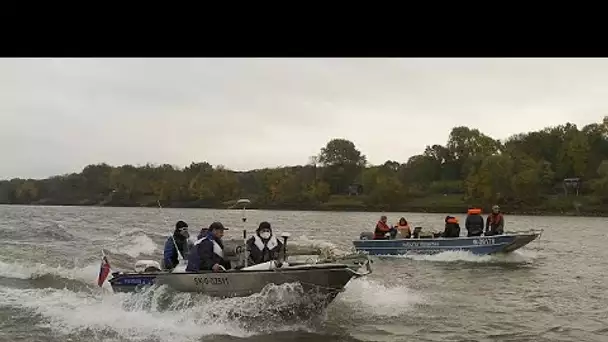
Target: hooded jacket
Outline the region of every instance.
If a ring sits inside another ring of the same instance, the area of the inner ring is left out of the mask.
[[[256,234],[247,240],[246,244],[249,252],[248,264],[251,265],[259,264],[273,260],[278,260],[284,244],[272,234],[272,230],[269,224],[267,225],[260,224],[260,227],[256,230]],[[264,228],[269,229],[271,233],[271,237],[266,240],[261,238],[260,232]]]
[[[186,269],[187,272],[212,271],[213,265],[218,264],[227,269],[231,268],[230,262],[224,259],[223,246],[221,239],[217,239],[210,231],[207,235],[196,241],[188,257],[188,263]]]
[[[176,227],[172,235],[166,241],[164,245],[163,260],[163,267],[166,269],[172,269],[176,267],[179,263],[179,257],[177,252],[178,249],[184,259],[187,259],[189,250],[188,245],[188,238],[184,236],[180,233],[181,228],[187,228],[188,226],[185,222],[179,221],[176,225]],[[176,249],[176,244],[177,246],[177,251]]]

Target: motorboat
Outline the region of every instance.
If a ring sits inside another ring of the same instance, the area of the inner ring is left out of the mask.
[[[108,281],[115,292],[136,292],[148,287],[156,285],[164,285],[178,292],[188,292],[201,293],[214,297],[244,297],[260,292],[270,284],[280,285],[290,283],[299,283],[305,292],[319,294],[324,298],[326,305],[330,303],[338,293],[342,292],[351,279],[364,276],[372,272],[370,259],[365,255],[346,256],[341,258],[324,259],[313,261],[308,260],[303,262],[291,261],[287,254],[287,240],[291,234],[287,233],[280,234],[283,239],[283,260],[273,260],[265,263],[254,265],[247,265],[248,253],[245,243],[247,235],[246,230],[242,230],[244,238],[242,245],[226,248],[225,259],[231,262],[232,268],[222,272],[204,271],[195,273],[185,271],[186,262],[182,257],[179,265],[171,271],[163,270],[159,262],[152,260],[137,260],[133,271],[114,271]],[[243,222],[247,221],[243,214]]]
[[[464,251],[479,255],[501,254],[510,253],[525,246],[542,235],[543,230],[529,230],[531,231],[508,232],[499,235],[466,237],[448,237],[408,238],[392,239],[388,237],[385,239],[373,239],[373,232],[362,232],[358,240],[353,240],[352,242],[356,251],[365,253],[369,255],[407,255],[416,254],[429,255],[436,254],[448,251]]]

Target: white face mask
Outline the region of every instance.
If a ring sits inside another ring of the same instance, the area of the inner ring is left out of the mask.
[[[263,239],[269,239],[271,237],[271,233],[267,231],[260,233],[260,237]]]

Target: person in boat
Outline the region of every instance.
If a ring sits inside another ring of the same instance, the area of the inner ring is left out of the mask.
[[[202,227],[200,231],[195,240],[193,240],[190,238],[189,238],[187,243],[188,249],[188,251],[192,250],[193,247],[196,240],[200,239],[206,236],[208,231],[208,228],[206,227]]]
[[[396,233],[396,229],[393,228],[388,226],[387,221],[387,216],[383,215],[382,215],[379,221],[377,222],[374,233],[374,238],[372,239],[388,239],[386,236],[387,233],[390,233],[393,238]]]
[[[484,225],[484,221],[481,215],[481,209],[477,208],[469,208],[467,214],[465,222],[465,227],[467,230],[467,237],[480,236],[483,234]]]
[[[255,235],[248,239],[246,243],[249,254],[248,265],[254,265],[274,260],[279,260],[280,252],[282,251],[283,243],[278,240],[272,233],[271,224],[265,221],[260,223]]]
[[[189,235],[188,228],[188,224],[181,220],[176,223],[174,232],[166,241],[164,245],[163,262],[162,267],[167,270],[173,270],[179,263],[179,259],[178,250],[183,258],[187,258],[189,249],[188,242]]]
[[[411,238],[412,234],[411,228],[410,227],[407,221],[404,217],[401,217],[399,221],[395,227],[394,227],[399,233],[402,238]]]
[[[196,241],[193,248],[188,257],[188,263],[186,268],[186,272],[193,272],[206,271],[210,270],[214,272],[223,272],[222,267],[227,270],[231,268],[231,265],[229,261],[224,259],[223,245],[222,238],[226,229],[221,222],[213,222],[209,227],[206,235]]]
[[[492,213],[487,217],[486,221],[486,225],[485,234],[486,236],[499,235],[504,233],[504,218],[502,214],[498,205],[494,205],[492,208]]]
[[[209,229],[205,227],[202,227],[197,237],[197,240],[202,238],[206,236],[208,232]]]
[[[457,218],[456,218],[452,216],[446,216],[445,221],[445,226],[444,231],[441,235],[446,238],[456,238],[460,236],[460,229],[461,231]]]

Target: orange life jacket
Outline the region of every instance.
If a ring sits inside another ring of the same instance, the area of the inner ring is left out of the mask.
[[[467,214],[470,215],[481,214],[481,209],[477,208],[472,208],[467,211]]]
[[[385,223],[379,220],[376,226],[374,234],[374,238],[384,238],[385,233],[386,233],[390,231],[390,227]]]
[[[489,215],[487,220],[489,221],[489,224],[498,224],[502,219],[503,221],[503,216],[501,213],[495,214],[493,213]]]
[[[397,226],[395,228],[401,232],[402,231],[407,231],[410,235],[411,233],[411,229],[409,225],[410,224],[400,225],[402,224],[397,224]]]

